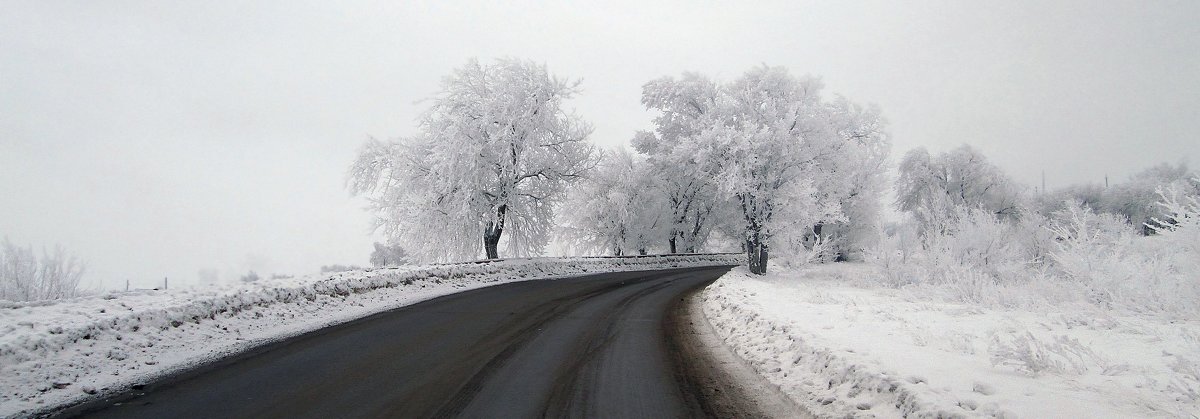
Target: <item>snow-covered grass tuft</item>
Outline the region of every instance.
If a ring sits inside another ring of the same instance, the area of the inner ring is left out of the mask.
[[[413,267],[370,269],[294,278],[269,278],[218,288],[126,292],[54,301],[0,302],[0,417],[29,414],[85,398],[111,393],[190,366],[287,337],[443,295],[501,283],[603,272],[738,264],[743,255],[690,255],[618,258],[537,258]]]
[[[1090,364],[1095,364],[1098,356],[1077,340],[1066,335],[1055,335],[1052,340],[1041,340],[1028,331],[1008,339],[1002,338],[998,335],[993,336],[989,351],[992,366],[1009,366],[1035,377],[1045,373],[1071,374],[1076,375],[1086,373]]]

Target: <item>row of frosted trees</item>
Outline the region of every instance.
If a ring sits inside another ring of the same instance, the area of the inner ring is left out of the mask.
[[[643,86],[642,104],[657,113],[652,130],[638,132],[631,141],[636,152],[599,150],[590,142],[591,126],[579,116],[564,109],[563,102],[578,93],[578,83],[552,76],[543,65],[505,58],[487,66],[473,60],[445,79],[431,106],[419,120],[419,134],[392,142],[368,141],[350,170],[349,185],[353,192],[368,197],[380,228],[392,243],[404,245],[417,261],[435,261],[487,257],[537,255],[556,237],[576,252],[621,254],[702,251],[714,234],[747,253],[750,271],[764,274],[773,245],[788,253],[825,249],[830,257],[853,257],[879,232],[879,199],[889,144],[878,109],[859,106],[841,97],[824,98],[819,78],[794,76],[781,67],[755,67],[734,81],[717,82],[695,72],[651,81]]]

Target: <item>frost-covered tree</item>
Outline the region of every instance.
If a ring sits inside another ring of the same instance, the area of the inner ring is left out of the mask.
[[[668,224],[667,198],[663,192],[659,180],[651,176],[651,169],[645,161],[624,149],[620,149],[607,153],[595,170],[573,188],[565,204],[570,210],[563,213],[562,234],[571,248],[584,253],[607,253],[615,255],[646,254],[658,244]]]
[[[401,245],[388,245],[378,242],[374,242],[374,249],[369,259],[372,265],[376,267],[393,266],[405,265],[410,263],[407,251]]]
[[[664,78],[648,82],[643,89],[642,102],[648,109],[660,112],[654,120],[655,132],[638,132],[631,142],[637,151],[647,156],[653,170],[653,176],[660,180],[660,187],[667,200],[666,238],[669,253],[694,253],[704,245],[717,220],[713,217],[725,201],[717,196],[716,184],[706,171],[708,162],[700,161],[690,148],[674,146],[693,139],[711,125],[717,108],[718,88],[716,84],[704,76],[694,73],[685,73],[680,79]]]
[[[1198,175],[1189,169],[1186,164],[1173,165],[1164,163],[1134,174],[1128,181],[1117,184],[1105,191],[1100,207],[1094,210],[1114,214],[1126,219],[1137,228],[1142,235],[1155,234],[1156,228],[1161,226],[1156,220],[1166,217],[1165,208],[1159,204],[1160,198],[1158,191],[1162,187],[1174,188],[1185,194],[1193,194],[1200,193],[1200,186],[1189,181]]]
[[[711,179],[719,197],[729,200],[740,215],[742,236],[751,272],[765,274],[772,237],[780,231],[848,221],[843,209],[849,198],[870,195],[872,186],[842,191],[833,191],[856,181],[878,182],[878,174],[863,175],[860,170],[879,171],[886,153],[886,138],[880,133],[877,112],[863,110],[842,99],[832,102],[823,101],[820,94],[823,84],[815,77],[792,77],[785,68],[763,66],[751,70],[741,78],[727,84],[716,84],[699,75],[687,74],[678,79],[668,77],[648,83],[644,88],[643,101],[649,108],[663,112],[655,121],[657,128],[653,135],[640,134],[636,147],[646,154],[672,157],[672,161],[694,165],[700,179]],[[869,207],[848,203],[847,207],[869,211]],[[880,155],[877,160],[869,156],[872,152]]]
[[[552,233],[555,203],[563,197],[566,186],[594,166],[597,154],[588,139],[592,127],[562,105],[576,93],[578,84],[554,76],[542,65],[515,59],[502,59],[488,66],[472,60],[445,79],[430,108],[420,117],[419,134],[389,144],[373,140],[364,145],[351,169],[348,184],[353,193],[368,196],[379,224],[392,242],[404,245],[417,260],[432,261],[476,257],[482,253],[489,259],[498,258],[501,239],[505,240],[507,254],[521,256],[541,254]]]
[[[878,242],[881,226],[882,203],[879,198],[886,186],[884,175],[890,150],[890,141],[884,130],[885,123],[877,106],[864,107],[839,97],[827,105],[827,117],[836,137],[816,158],[821,175],[815,178],[818,201],[839,202],[840,222],[835,219],[833,223],[819,222],[812,225],[807,246],[810,251],[818,242],[832,253],[829,257],[836,259],[859,259],[866,248]]]
[[[1049,217],[1066,209],[1071,203],[1077,203],[1094,211],[1102,211],[1104,207],[1104,200],[1106,192],[1104,185],[1094,184],[1076,184],[1066,186],[1052,191],[1041,193],[1033,198],[1034,209],[1043,216]]]
[[[21,301],[57,299],[73,297],[78,294],[78,287],[84,271],[84,264],[76,257],[66,252],[60,245],[49,251],[43,250],[40,259],[35,253],[32,247],[22,247],[15,245],[5,238],[0,249],[0,300]]]
[[[1050,218],[1055,218],[1066,206],[1068,202],[1076,202],[1094,212],[1114,215],[1123,219],[1135,227],[1141,235],[1154,235],[1162,225],[1155,221],[1166,215],[1165,210],[1159,203],[1161,197],[1157,192],[1160,187],[1173,188],[1185,194],[1200,194],[1200,186],[1188,180],[1198,175],[1183,163],[1173,165],[1164,163],[1149,168],[1133,175],[1127,180],[1108,187],[1096,184],[1070,185],[1036,197],[1037,211]]]
[[[961,208],[979,209],[986,211],[1001,219],[1016,219],[1023,205],[1020,187],[997,167],[988,162],[984,156],[972,147],[965,145],[933,157],[925,148],[917,148],[906,154],[899,166],[899,177],[896,183],[897,208],[914,216],[923,232],[942,233],[957,223]]]

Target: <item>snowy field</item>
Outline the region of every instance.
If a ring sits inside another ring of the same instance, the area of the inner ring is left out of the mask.
[[[24,416],[57,406],[120,391],[179,370],[277,340],[447,294],[504,283],[603,272],[733,264],[741,260],[741,255],[699,255],[632,258],[551,258],[366,270],[284,279],[264,279],[257,282],[228,287],[115,293],[66,300],[22,303],[0,302],[0,416]]]
[[[819,416],[888,417],[1048,417],[1064,418],[1199,417],[1200,408],[1200,322],[1168,315],[1106,309],[1087,304],[1062,304],[1015,308],[991,307],[985,304],[964,304],[929,293],[927,289],[878,287],[878,270],[871,265],[839,263],[792,270],[777,270],[765,276],[753,276],[740,266],[701,293],[705,313],[728,344],[759,373]]]

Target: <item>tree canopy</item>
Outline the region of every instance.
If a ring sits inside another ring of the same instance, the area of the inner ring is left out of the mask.
[[[565,187],[595,165],[597,154],[588,138],[593,128],[580,117],[563,109],[563,102],[578,93],[578,84],[554,76],[542,65],[515,59],[501,59],[487,66],[473,59],[447,77],[419,123],[419,134],[388,143],[371,139],[364,145],[351,168],[348,184],[353,193],[368,196],[379,226],[393,243],[404,245],[418,261],[438,261],[479,257],[497,258],[502,236],[507,253],[513,256],[540,255],[551,236],[556,201],[561,200]]]
[[[794,77],[785,68],[763,66],[752,69],[738,79],[721,85],[693,72],[678,78],[667,77],[645,84],[642,99],[648,108],[660,111],[654,133],[640,133],[634,143],[638,150],[663,161],[695,171],[692,178],[711,183],[719,199],[728,199],[741,215],[743,238],[752,272],[765,274],[769,248],[776,233],[785,229],[810,228],[829,223],[845,223],[853,210],[878,211],[878,205],[864,205],[867,194],[878,189],[888,145],[877,110],[859,107],[842,98],[828,102],[821,97],[822,82],[814,77]],[[867,223],[878,223],[873,214]]]

